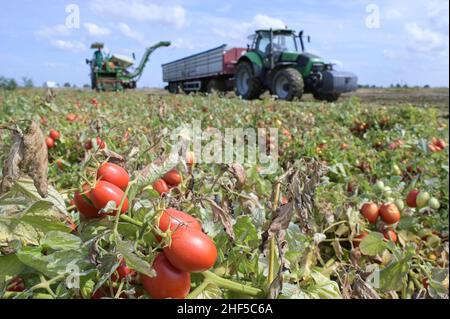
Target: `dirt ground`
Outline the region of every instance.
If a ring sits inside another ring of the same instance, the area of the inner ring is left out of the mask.
[[[432,88],[428,89],[422,88],[410,88],[408,89],[360,89],[356,92],[344,95],[343,98],[348,98],[352,96],[356,96],[360,98],[363,103],[374,103],[385,106],[391,106],[394,104],[404,104],[406,103],[415,105],[419,107],[432,107],[439,108],[443,117],[449,117],[449,88]]]

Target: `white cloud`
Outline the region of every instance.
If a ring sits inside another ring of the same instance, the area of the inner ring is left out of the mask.
[[[286,25],[282,20],[275,18],[270,17],[266,15],[261,14],[257,14],[252,20],[251,23],[247,23],[247,28],[262,29],[270,28],[279,29],[283,29],[287,26]]]
[[[253,17],[251,21],[247,22],[238,22],[234,20],[230,19],[219,19],[213,20],[210,22],[217,26],[212,27],[212,32],[224,38],[226,38],[243,41],[248,35],[253,33],[256,29],[267,29],[271,28],[276,29],[283,29],[287,26],[282,20],[265,15],[261,14],[258,14]]]
[[[408,36],[408,48],[412,51],[418,52],[425,53],[436,51],[448,50],[448,38],[447,41],[447,46],[445,46],[445,41],[443,35],[430,29],[419,26],[416,22],[405,24],[405,30]]]
[[[106,36],[111,34],[111,32],[109,29],[101,27],[93,23],[89,23],[87,22],[83,24],[84,27],[87,31],[90,36]]]
[[[44,27],[35,32],[35,33],[38,37],[49,38],[57,36],[68,36],[71,34],[70,29],[69,29],[65,26],[61,24],[50,27]]]
[[[125,36],[132,39],[137,41],[138,42],[143,43],[144,41],[144,36],[139,32],[130,28],[127,24],[123,23],[120,23],[118,26],[119,31]]]
[[[98,14],[124,19],[129,19],[141,22],[149,22],[170,25],[179,28],[185,25],[186,19],[186,10],[180,5],[170,5],[164,4],[164,5],[152,3],[152,1],[134,0],[129,1],[121,0],[95,0],[90,3],[91,9]]]
[[[85,45],[82,42],[78,41],[73,41],[57,40],[53,40],[49,43],[55,47],[60,50],[73,52],[75,53],[84,51],[87,49]]]

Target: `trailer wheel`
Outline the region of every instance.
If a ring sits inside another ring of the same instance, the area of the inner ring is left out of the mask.
[[[251,63],[245,61],[239,63],[236,68],[235,79],[235,87],[236,95],[242,97],[243,99],[250,100],[259,98],[263,91],[262,85],[259,79],[255,75]]]
[[[213,79],[209,81],[207,85],[207,93],[213,93],[213,91],[221,92],[225,92],[226,90],[226,85],[225,81],[218,79]]]
[[[340,95],[339,93],[321,93],[317,92],[313,94],[313,95],[315,99],[320,101],[335,102],[339,99]]]
[[[298,70],[294,68],[284,68],[277,71],[274,76],[272,80],[272,92],[279,97],[278,98],[282,100],[291,101],[295,98],[301,99],[304,92],[304,82],[302,76]]]

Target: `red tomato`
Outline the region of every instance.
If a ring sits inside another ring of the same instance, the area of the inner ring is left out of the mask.
[[[409,207],[413,208],[417,207],[416,200],[417,197],[420,192],[420,191],[416,189],[412,189],[408,194],[406,200],[406,202],[408,206]]]
[[[68,113],[70,114],[67,114],[66,118],[69,122],[73,122],[76,121],[77,117],[78,116],[72,113]]]
[[[198,220],[191,216],[183,212],[173,209],[169,208],[164,211],[159,220],[158,228],[163,232],[166,232],[169,228],[170,223],[170,230],[174,231],[179,227],[183,226],[186,227],[190,227],[197,230],[202,231],[201,225]],[[160,242],[162,238],[160,236],[156,236],[156,241]]]
[[[95,187],[91,192],[92,196],[92,201],[95,207],[99,209],[104,209],[109,201],[114,201],[117,207],[119,207],[121,201],[124,196],[124,192],[120,188],[113,184],[106,181],[99,181]],[[128,210],[128,199],[126,196],[121,210],[122,215]],[[110,214],[114,216],[114,213]]]
[[[57,166],[60,170],[64,170],[64,166],[62,161],[63,160],[59,159],[57,161],[56,159],[56,164]]]
[[[382,219],[385,223],[389,225],[397,223],[400,219],[401,217],[400,212],[395,204],[389,203],[381,206],[379,212]]]
[[[25,289],[25,285],[23,280],[21,277],[17,276],[18,277],[15,277],[11,280],[6,289],[6,291],[15,292],[23,292]]]
[[[111,278],[113,281],[117,281],[123,279],[127,277],[131,277],[131,276],[135,275],[135,271],[127,266],[125,261],[123,258],[122,260],[120,263],[120,264],[116,270],[116,273],[114,273],[111,277]]]
[[[85,142],[84,145],[85,149],[87,150],[91,150],[93,147],[92,142],[93,141],[89,140]]]
[[[192,228],[184,227],[178,229],[172,236],[171,246],[164,248],[164,252],[172,265],[181,270],[189,272],[201,272],[210,269],[214,264],[217,258],[217,250],[213,241],[206,235],[202,232]]]
[[[99,149],[104,149],[106,148],[106,144],[101,138],[97,136],[96,139],[97,144]]]
[[[153,266],[156,273],[156,277],[151,277],[141,274],[141,281],[146,292],[154,299],[164,299],[168,298],[177,299],[184,299],[188,295],[190,288],[190,274],[187,272],[181,271],[175,268],[169,261],[164,253],[160,253],[155,259]]]
[[[60,137],[60,133],[57,131],[52,129],[50,132],[49,136],[55,140],[59,139]]]
[[[166,183],[163,179],[158,179],[160,180],[156,180],[153,184],[153,189],[157,191],[160,195],[163,195],[169,192],[169,188]]]
[[[54,139],[50,137],[47,137],[45,140],[45,142],[47,146],[48,149],[50,149],[54,147],[55,145]]]
[[[83,188],[83,193],[81,193],[77,191],[75,193],[74,199],[74,203],[77,209],[81,215],[88,219],[97,218],[103,217],[101,216],[103,215],[99,214],[99,209],[96,208],[93,204],[92,197],[92,193],[89,189],[89,186],[85,183],[82,188]]]
[[[176,169],[172,169],[163,176],[164,181],[170,186],[172,187],[176,187],[177,186],[181,183],[182,179],[180,172]]]
[[[435,146],[439,148],[441,150],[442,150],[446,148],[446,142],[442,139],[438,139],[435,144]]]
[[[104,163],[97,172],[97,178],[106,181],[115,185],[125,191],[128,185],[130,178],[126,170],[120,166],[112,163]]]
[[[160,218],[158,227],[162,232],[166,232],[169,228],[170,223],[170,230],[176,230],[178,226],[184,225],[196,230],[201,231],[201,225],[198,220],[191,216],[181,211],[176,210],[168,208],[163,213]]]
[[[353,243],[354,247],[359,247],[360,243],[368,234],[369,233],[365,231],[360,234],[361,235],[356,236],[354,240],[353,239]]]
[[[394,243],[397,242],[398,238],[396,232],[393,230],[389,230],[391,229],[384,231],[384,237],[388,240],[390,240],[394,242]]]
[[[365,203],[361,208],[360,213],[372,224],[376,224],[379,214],[379,208],[377,204],[373,203]]]

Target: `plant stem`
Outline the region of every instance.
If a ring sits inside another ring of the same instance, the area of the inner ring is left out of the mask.
[[[196,299],[206,288],[211,282],[207,280],[204,280],[203,283],[193,290],[186,298],[187,299]]]
[[[208,281],[217,285],[218,287],[231,290],[232,291],[244,294],[250,296],[254,297],[258,297],[262,296],[263,292],[261,289],[253,287],[232,281],[221,277],[209,271],[206,271],[201,273],[205,278]]]
[[[116,235],[118,235],[118,227],[121,214],[121,210],[125,200],[125,198],[127,198],[131,185],[135,183],[135,181],[130,181],[125,191],[124,195],[121,200],[119,207],[117,208],[116,219],[115,218],[114,233]]]
[[[143,223],[134,219],[131,217],[127,215],[120,215],[120,217],[119,217],[121,221],[129,223],[135,225],[139,227],[142,227],[143,225]]]
[[[41,293],[36,293],[32,295],[33,300],[34,299],[54,299],[53,295]],[[17,292],[7,291],[3,294],[3,297],[1,298],[7,299],[11,299],[24,293],[20,292]]]
[[[269,288],[274,279],[275,267],[275,236],[274,234],[270,237],[269,256],[269,261],[268,282],[268,286]],[[280,192],[281,183],[279,182],[278,181],[275,187],[274,201],[273,206],[272,216],[273,218],[278,207]]]

